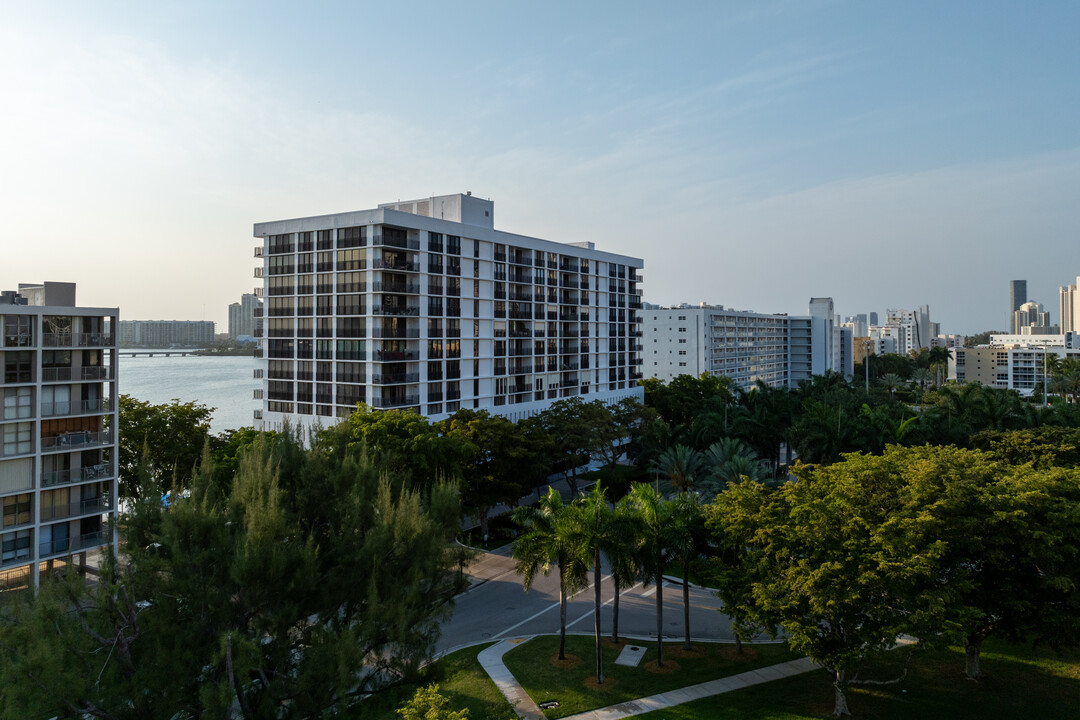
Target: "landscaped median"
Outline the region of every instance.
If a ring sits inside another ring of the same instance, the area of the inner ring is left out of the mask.
[[[557,700],[558,707],[545,707],[544,715],[551,720],[690,686],[799,658],[781,643],[744,645],[743,655],[736,654],[733,644],[695,643],[690,651],[684,650],[681,642],[665,642],[664,666],[656,666],[656,643],[625,640],[617,645],[604,640],[604,685],[596,685],[593,636],[568,636],[566,661],[557,660],[558,636],[541,636],[533,639],[506,653],[503,662],[537,705]],[[615,659],[628,643],[645,649],[638,667],[615,665]]]

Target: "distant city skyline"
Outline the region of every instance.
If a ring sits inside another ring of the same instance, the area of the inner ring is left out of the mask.
[[[213,320],[225,332],[229,304],[255,287],[252,224],[264,218],[310,216],[401,199],[468,191],[497,202],[495,227],[565,242],[587,242],[645,260],[644,300],[658,305],[705,302],[764,313],[803,313],[810,297],[830,296],[841,316],[928,305],[946,334],[1008,328],[1002,292],[1011,279],[1026,278],[1028,298],[1044,304],[1058,323],[1057,290],[1080,275],[1080,216],[1074,194],[1080,182],[1080,4],[981,2],[874,4],[856,2],[612,3],[522,5],[495,3],[374,5],[334,2],[316,6],[204,2],[132,5],[105,0],[99,3],[27,3],[8,6],[0,33],[0,88],[7,103],[0,130],[7,139],[3,177],[5,261],[0,268],[0,288],[14,288],[21,277],[78,282],[80,303],[119,307],[123,319]]]

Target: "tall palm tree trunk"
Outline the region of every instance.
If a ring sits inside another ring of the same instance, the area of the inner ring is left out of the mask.
[[[599,550],[594,550],[594,620],[597,684],[603,684],[604,680],[602,665],[601,630],[601,620],[600,616],[601,606],[601,572],[600,555]]]
[[[613,617],[612,634],[611,638],[613,643],[618,643],[619,641],[618,629],[620,593],[621,589],[620,584],[616,576],[614,579]]]
[[[565,660],[566,633],[567,621],[567,608],[568,600],[567,596],[565,571],[566,569],[567,559],[561,553],[558,559],[559,571],[560,593],[560,641],[558,657],[559,660]]]
[[[658,666],[663,666],[663,586],[662,569],[658,569],[656,577],[656,610],[657,632],[657,662]]]
[[[565,586],[560,583],[560,641],[558,657],[559,660],[565,660],[566,635],[567,605],[567,596]]]
[[[690,635],[690,613],[689,590],[688,573],[689,567],[689,563],[683,563],[683,590],[684,612],[684,623],[685,631],[684,650],[692,650]]]

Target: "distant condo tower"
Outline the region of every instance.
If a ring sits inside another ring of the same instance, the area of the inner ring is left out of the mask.
[[[375,409],[413,409],[438,420],[462,408],[481,409],[516,420],[542,410],[560,398],[613,401],[632,396],[641,398],[641,259],[596,250],[591,242],[560,243],[494,230],[494,203],[466,193],[384,204],[374,209],[254,224],[254,235],[263,240],[254,250],[263,263],[255,272],[264,282],[255,292],[265,297],[264,314],[262,389],[263,410],[256,412],[256,428],[277,429],[286,421],[302,427],[328,426],[349,415],[360,401]]]
[[[1010,298],[1009,325],[1009,330],[1012,335],[1018,332],[1014,313],[1018,312],[1027,301],[1027,280],[1012,280],[1010,283]]]

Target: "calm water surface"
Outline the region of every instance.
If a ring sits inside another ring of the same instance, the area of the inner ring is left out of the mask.
[[[253,390],[260,386],[253,376],[253,370],[260,366],[260,359],[249,356],[213,357],[163,357],[119,357],[119,393],[129,395],[139,400],[156,404],[166,403],[176,398],[182,402],[194,401],[214,408],[211,427],[213,433],[253,425],[253,411],[261,406],[261,401],[253,399]]]

